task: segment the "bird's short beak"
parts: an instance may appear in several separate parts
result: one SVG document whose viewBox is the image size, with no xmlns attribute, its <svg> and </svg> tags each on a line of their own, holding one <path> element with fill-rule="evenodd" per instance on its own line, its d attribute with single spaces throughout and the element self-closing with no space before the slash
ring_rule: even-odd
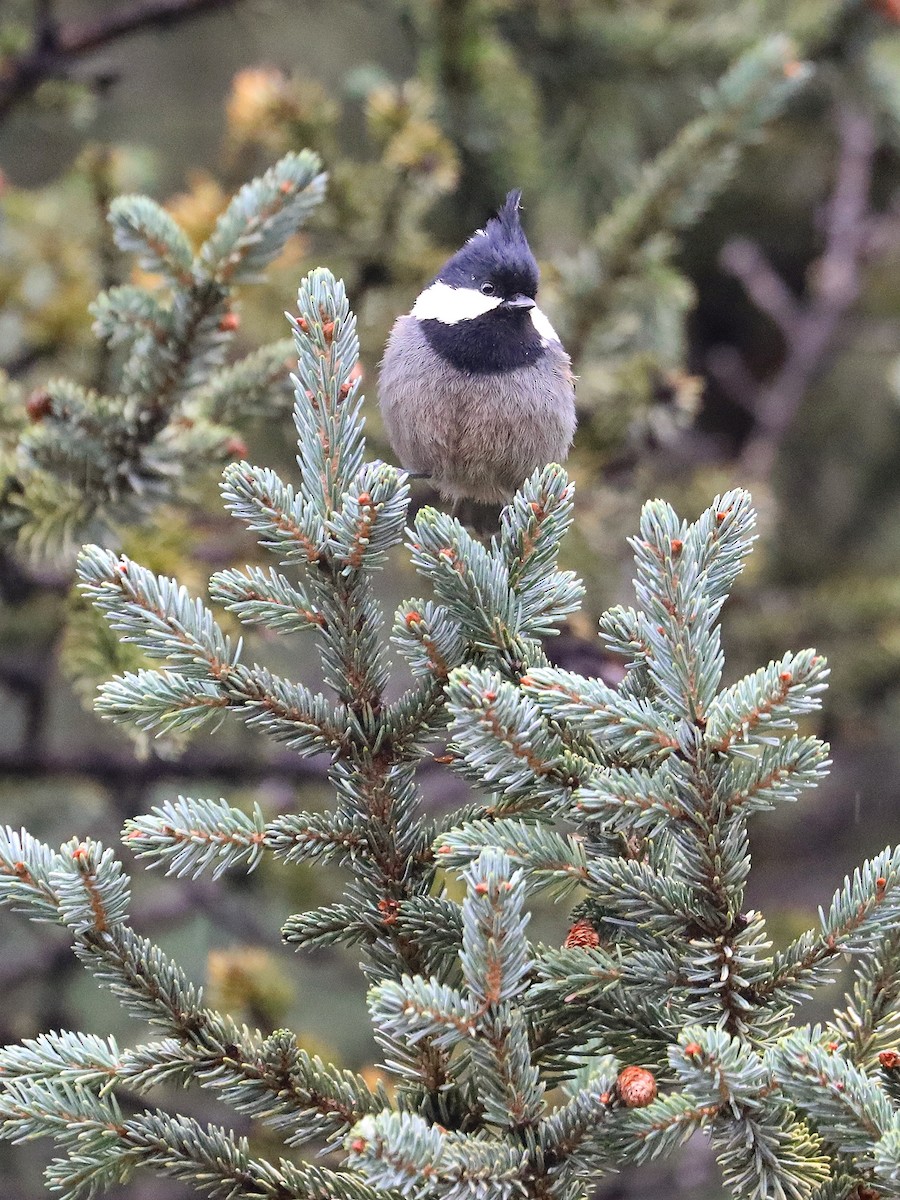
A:
<svg viewBox="0 0 900 1200">
<path fill-rule="evenodd" d="M 526 310 L 532 309 L 536 307 L 536 301 L 532 298 L 523 294 L 517 294 L 503 301 L 502 308 L 517 310 L 517 309 Z"/>
</svg>

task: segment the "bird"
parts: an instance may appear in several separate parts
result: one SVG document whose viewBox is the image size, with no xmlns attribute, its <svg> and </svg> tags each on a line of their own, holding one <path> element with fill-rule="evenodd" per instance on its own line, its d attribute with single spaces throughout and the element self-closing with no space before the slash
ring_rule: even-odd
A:
<svg viewBox="0 0 900 1200">
<path fill-rule="evenodd" d="M 536 468 L 566 459 L 576 427 L 574 378 L 569 357 L 551 323 L 535 302 L 540 273 L 520 220 L 521 191 L 510 191 L 496 214 L 452 255 L 419 295 L 409 313 L 398 318 L 392 327 L 380 367 L 379 403 L 388 439 L 403 469 L 413 476 L 427 477 L 446 502 L 506 503 Z"/>
</svg>

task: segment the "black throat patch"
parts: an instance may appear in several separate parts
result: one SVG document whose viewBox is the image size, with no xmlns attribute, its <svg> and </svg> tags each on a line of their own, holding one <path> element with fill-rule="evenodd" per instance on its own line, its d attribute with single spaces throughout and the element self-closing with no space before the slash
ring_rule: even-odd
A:
<svg viewBox="0 0 900 1200">
<path fill-rule="evenodd" d="M 420 323 L 430 346 L 437 354 L 456 368 L 475 374 L 503 373 L 535 363 L 545 352 L 545 347 L 535 327 L 528 310 L 510 310 L 494 309 L 482 316 L 449 324 L 433 319 L 422 319 Z"/>
</svg>

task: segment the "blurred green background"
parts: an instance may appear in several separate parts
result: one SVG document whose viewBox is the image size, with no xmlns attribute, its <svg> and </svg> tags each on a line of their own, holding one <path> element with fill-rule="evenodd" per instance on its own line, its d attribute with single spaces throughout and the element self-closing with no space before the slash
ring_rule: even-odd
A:
<svg viewBox="0 0 900 1200">
<path fill-rule="evenodd" d="M 543 304 L 575 353 L 581 422 L 570 466 L 578 485 L 578 522 L 566 552 L 589 586 L 584 610 L 549 650 L 564 665 L 615 676 L 594 635 L 600 611 L 629 597 L 628 536 L 646 497 L 661 494 L 691 518 L 725 487 L 750 486 L 761 512 L 761 542 L 724 618 L 727 682 L 787 649 L 814 645 L 832 661 L 832 685 L 815 728 L 833 743 L 831 780 L 794 810 L 757 819 L 750 904 L 763 908 L 780 943 L 809 925 L 848 869 L 900 835 L 900 16 L 897 1 L 716 4 L 707 0 L 243 0 L 110 39 L 2 103 L 47 6 L 6 0 L 0 12 L 0 396 L 10 429 L 35 388 L 61 372 L 90 385 L 110 370 L 91 335 L 87 305 L 100 289 L 135 273 L 110 245 L 102 213 L 112 194 L 140 189 L 156 196 L 199 241 L 235 187 L 287 149 L 310 144 L 324 155 L 332 180 L 324 209 L 242 305 L 241 350 L 281 336 L 300 274 L 320 262 L 345 278 L 359 321 L 373 453 L 389 457 L 376 413 L 376 368 L 388 329 L 440 263 L 515 185 L 525 189 L 525 223 L 544 272 Z M 115 667 L 113 646 L 71 594 L 71 562 L 64 555 L 32 557 L 8 544 L 0 556 L 0 801 L 4 821 L 52 841 L 89 834 L 114 843 L 124 819 L 180 792 L 260 804 L 266 813 L 329 802 L 321 771 L 233 725 L 184 746 L 144 744 L 97 720 L 89 709 L 94 682 Z M 277 930 L 287 913 L 335 898 L 339 882 L 326 871 L 269 866 L 216 884 L 140 879 L 135 918 L 209 985 L 211 1001 L 264 1028 L 293 1025 L 309 1048 L 348 1066 L 377 1070 L 354 956 L 331 951 L 300 958 L 281 949 Z M 739 55 L 779 33 L 814 70 L 783 112 L 743 146 L 687 144 L 674 207 L 651 214 L 621 269 L 599 274 L 589 252 L 648 185 L 644 171 L 702 111 L 718 78 Z M 137 1036 L 54 935 L 4 916 L 0 925 L 0 1039 L 66 1026 Z M 254 543 L 221 512 L 214 479 L 204 479 L 192 501 L 169 505 L 150 525 L 116 531 L 127 554 L 202 591 L 212 570 L 259 557 Z M 616 1177 L 601 1195 L 719 1194 L 718 1176 L 702 1145 L 690 1144 L 678 1165 Z M 250 458 L 291 474 L 293 434 L 286 391 L 269 416 L 241 430 Z M 0 1149 L 0 1196 L 37 1197 L 44 1151 Z M 102 22 L 132 6 L 123 0 L 58 1 L 51 14 L 63 32 Z M 309 643 L 269 644 L 255 634 L 254 652 L 309 683 L 317 677 Z M 427 765 L 428 797 L 437 809 L 460 802 L 464 786 L 441 765 Z M 400 557 L 384 578 L 385 609 L 420 589 Z M 543 908 L 534 915 L 535 937 L 561 942 L 567 913 Z M 127 1195 L 178 1197 L 179 1188 L 142 1180 Z M 206 1096 L 186 1101 L 214 1120 L 217 1106 Z"/>
</svg>

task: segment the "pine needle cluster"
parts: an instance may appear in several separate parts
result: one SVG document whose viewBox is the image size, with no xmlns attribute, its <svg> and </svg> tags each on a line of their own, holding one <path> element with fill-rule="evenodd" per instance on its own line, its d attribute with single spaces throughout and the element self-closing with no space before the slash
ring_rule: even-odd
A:
<svg viewBox="0 0 900 1200">
<path fill-rule="evenodd" d="M 102 715 L 149 729 L 190 729 L 236 717 L 303 755 L 327 754 L 335 800 L 328 812 L 250 813 L 218 800 L 180 798 L 126 823 L 124 844 L 139 857 L 179 875 L 253 868 L 265 854 L 292 864 L 335 861 L 350 879 L 341 901 L 289 917 L 282 934 L 295 947 L 353 945 L 361 957 L 373 1029 L 393 1084 L 391 1091 L 307 1055 L 288 1029 L 263 1037 L 210 1008 L 180 965 L 129 925 L 129 879 L 114 852 L 87 838 L 53 849 L 8 828 L 0 840 L 0 898 L 33 919 L 64 925 L 83 964 L 151 1033 L 131 1049 L 94 1034 L 52 1033 L 0 1050 L 0 1117 L 5 1138 L 49 1137 L 57 1147 L 46 1182 L 69 1200 L 91 1197 L 148 1168 L 214 1196 L 367 1200 L 380 1196 L 585 1198 L 606 1171 L 669 1154 L 696 1130 L 706 1132 L 733 1195 L 817 1200 L 900 1194 L 900 851 L 885 849 L 846 880 L 814 929 L 773 954 L 762 913 L 745 909 L 749 819 L 814 787 L 827 767 L 827 746 L 797 727 L 820 703 L 828 668 L 813 650 L 792 654 L 724 687 L 719 614 L 754 539 L 754 513 L 747 492 L 729 491 L 692 523 L 659 500 L 646 504 L 635 540 L 635 605 L 606 612 L 600 634 L 626 668 L 618 688 L 551 666 L 541 644 L 580 603 L 580 581 L 556 562 L 572 516 L 573 489 L 562 468 L 551 464 L 526 481 L 486 545 L 446 514 L 426 507 L 407 530 L 408 484 L 401 470 L 366 458 L 355 324 L 342 285 L 321 269 L 304 279 L 293 321 L 298 469 L 295 483 L 242 461 L 224 470 L 223 499 L 280 565 L 220 572 L 210 580 L 210 598 L 248 624 L 316 640 L 326 686 L 320 692 L 259 665 L 221 628 L 213 609 L 174 582 L 97 545 L 79 557 L 80 584 L 117 632 L 159 665 L 112 679 L 97 700 Z M 161 1085 L 199 1086 L 284 1139 L 283 1157 L 265 1157 L 245 1138 L 158 1106 Z M 390 626 L 390 643 L 413 682 L 396 685 L 376 575 L 404 540 L 429 596 L 402 603 Z M 476 800 L 438 820 L 427 817 L 416 766 L 437 753 L 474 785 Z M 797 1006 L 850 956 L 857 974 L 844 1008 L 826 1027 L 798 1024 Z M 528 940 L 529 896 L 540 888 L 573 899 L 572 928 L 562 948 Z M 457 870 L 466 884 L 463 902 L 452 901 L 441 881 Z M 303 1145 L 328 1155 L 320 1164 L 298 1153 Z"/>
<path fill-rule="evenodd" d="M 20 547 L 37 556 L 78 544 L 87 536 L 104 539 L 111 528 L 142 521 L 206 468 L 219 467 L 242 450 L 233 422 L 255 412 L 271 410 L 289 371 L 291 344 L 285 338 L 260 348 L 238 361 L 225 366 L 226 352 L 240 324 L 235 288 L 256 281 L 324 197 L 325 176 L 314 152 L 289 153 L 260 177 L 240 188 L 196 254 L 185 232 L 162 206 L 144 195 L 120 196 L 111 203 L 108 217 L 117 247 L 134 255 L 145 279 L 108 289 L 91 306 L 94 333 L 108 349 L 114 364 L 115 385 L 106 395 L 67 378 L 54 379 L 32 393 L 25 405 L 29 421 L 0 472 L 0 531 L 15 536 Z"/>
</svg>

